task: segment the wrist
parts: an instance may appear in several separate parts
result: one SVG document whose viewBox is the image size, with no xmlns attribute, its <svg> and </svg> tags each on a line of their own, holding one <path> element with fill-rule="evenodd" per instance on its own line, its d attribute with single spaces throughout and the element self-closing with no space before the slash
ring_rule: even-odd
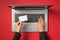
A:
<svg viewBox="0 0 60 40">
<path fill-rule="evenodd" d="M 21 28 L 17 28 L 16 31 L 16 32 L 20 32 L 21 30 Z"/>
<path fill-rule="evenodd" d="M 40 29 L 39 32 L 44 32 L 44 29 Z"/>
<path fill-rule="evenodd" d="M 16 32 L 19 32 L 19 30 L 16 30 Z"/>
<path fill-rule="evenodd" d="M 20 29 L 17 29 L 16 32 L 20 32 Z"/>
</svg>

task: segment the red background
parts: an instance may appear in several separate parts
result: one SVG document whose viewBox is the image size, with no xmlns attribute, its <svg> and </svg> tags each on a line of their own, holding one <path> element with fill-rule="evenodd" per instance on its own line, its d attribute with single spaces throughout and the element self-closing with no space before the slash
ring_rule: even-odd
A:
<svg viewBox="0 0 60 40">
<path fill-rule="evenodd" d="M 14 35 L 14 33 L 12 31 L 11 20 L 12 22 L 11 17 L 11 13 L 12 15 L 11 10 L 12 9 L 8 7 L 8 5 L 13 4 L 52 4 L 53 5 L 49 10 L 49 19 L 48 17 L 49 21 L 48 19 L 49 25 L 49 32 L 47 32 L 50 38 L 50 40 L 60 40 L 60 36 L 59 38 L 60 34 L 60 0 L 0 0 L 0 40 L 12 40 L 12 39 Z M 33 32 L 29 33 L 21 33 L 22 35 L 21 40 L 39 40 L 39 33 Z"/>
</svg>

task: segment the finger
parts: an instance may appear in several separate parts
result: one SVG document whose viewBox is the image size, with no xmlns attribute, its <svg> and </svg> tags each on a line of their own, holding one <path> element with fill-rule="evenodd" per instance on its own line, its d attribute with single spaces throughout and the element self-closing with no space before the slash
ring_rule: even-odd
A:
<svg viewBox="0 0 60 40">
<path fill-rule="evenodd" d="M 22 22 L 22 20 L 20 23 L 21 26 Z"/>
<path fill-rule="evenodd" d="M 43 20 L 43 17 L 40 16 L 40 20 Z"/>
<path fill-rule="evenodd" d="M 23 24 L 23 22 L 19 22 L 21 23 L 18 25 L 22 26 Z"/>
<path fill-rule="evenodd" d="M 38 23 L 40 23 L 40 17 L 38 17 Z"/>
<path fill-rule="evenodd" d="M 18 21 L 17 24 L 23 23 L 22 22 L 22 21 Z"/>
<path fill-rule="evenodd" d="M 16 22 L 19 23 L 21 21 Z"/>
<path fill-rule="evenodd" d="M 16 23 L 19 24 L 21 22 L 19 21 Z"/>
<path fill-rule="evenodd" d="M 44 20 L 44 25 L 46 25 L 46 22 Z"/>
<path fill-rule="evenodd" d="M 40 15 L 39 22 L 43 21 L 42 20 L 42 17 Z"/>
<path fill-rule="evenodd" d="M 38 23 L 39 21 L 39 16 L 38 18 Z"/>
<path fill-rule="evenodd" d="M 38 22 L 40 23 L 44 21 L 43 19 L 44 18 L 40 16 L 39 18 L 38 16 Z"/>
<path fill-rule="evenodd" d="M 42 16 L 41 18 L 40 16 L 40 22 L 43 22 L 44 21 Z"/>
</svg>

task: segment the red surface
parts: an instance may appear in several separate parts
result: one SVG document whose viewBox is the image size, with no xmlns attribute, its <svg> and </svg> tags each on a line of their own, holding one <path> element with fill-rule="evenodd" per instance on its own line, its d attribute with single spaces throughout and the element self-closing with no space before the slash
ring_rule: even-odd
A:
<svg viewBox="0 0 60 40">
<path fill-rule="evenodd" d="M 60 40 L 60 36 L 59 38 L 60 34 L 60 0 L 0 0 L 0 40 L 12 40 L 12 39 L 14 35 L 14 33 L 10 30 L 12 30 L 11 23 L 11 16 L 12 12 L 11 14 L 11 8 L 8 7 L 9 4 L 52 4 L 54 6 L 49 9 L 49 22 L 48 20 L 49 24 L 49 32 L 47 32 L 50 38 L 50 40 Z M 21 33 L 22 35 L 21 40 L 39 40 L 39 33 L 34 32 L 32 33 Z"/>
</svg>

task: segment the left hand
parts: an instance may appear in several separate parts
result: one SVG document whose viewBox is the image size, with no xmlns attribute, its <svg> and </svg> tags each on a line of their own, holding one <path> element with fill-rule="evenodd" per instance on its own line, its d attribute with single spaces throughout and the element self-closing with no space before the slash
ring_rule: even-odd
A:
<svg viewBox="0 0 60 40">
<path fill-rule="evenodd" d="M 23 23 L 19 21 L 16 23 L 16 32 L 19 32 L 21 29 Z"/>
</svg>

